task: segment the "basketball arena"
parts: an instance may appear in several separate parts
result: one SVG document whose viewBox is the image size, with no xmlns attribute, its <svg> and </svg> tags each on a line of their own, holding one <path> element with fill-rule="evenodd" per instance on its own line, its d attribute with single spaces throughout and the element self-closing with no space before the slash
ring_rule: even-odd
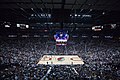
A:
<svg viewBox="0 0 120 80">
<path fill-rule="evenodd" d="M 0 80 L 120 80 L 120 0 L 1 0 L 0 3 Z"/>
</svg>

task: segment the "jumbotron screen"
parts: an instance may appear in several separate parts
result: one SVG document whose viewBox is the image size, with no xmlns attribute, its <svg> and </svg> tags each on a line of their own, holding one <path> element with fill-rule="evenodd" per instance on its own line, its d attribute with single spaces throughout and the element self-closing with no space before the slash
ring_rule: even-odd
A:
<svg viewBox="0 0 120 80">
<path fill-rule="evenodd" d="M 69 35 L 65 32 L 56 32 L 56 34 L 54 36 L 55 42 L 56 40 L 56 45 L 66 45 L 67 42 L 69 38 Z"/>
</svg>

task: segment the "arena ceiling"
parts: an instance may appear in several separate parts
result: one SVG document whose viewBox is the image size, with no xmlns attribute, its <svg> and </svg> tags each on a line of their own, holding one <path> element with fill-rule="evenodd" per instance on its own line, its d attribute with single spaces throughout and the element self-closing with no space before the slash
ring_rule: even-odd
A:
<svg viewBox="0 0 120 80">
<path fill-rule="evenodd" d="M 0 0 L 0 22 L 2 23 L 5 21 L 16 23 L 26 23 L 31 25 L 36 26 L 40 24 L 42 26 L 43 24 L 43 26 L 47 24 L 48 25 L 64 27 L 67 26 L 77 27 L 86 26 L 88 27 L 92 25 L 100 24 L 115 23 L 119 23 L 120 21 L 120 0 Z"/>
<path fill-rule="evenodd" d="M 91 8 L 89 9 L 104 10 L 120 10 L 119 6 L 120 7 L 119 3 L 120 5 L 120 1 L 118 0 L 1 0 L 0 3 L 0 7 L 3 8 L 18 8 L 22 7 L 23 8 L 45 8 L 49 9 L 47 8 L 52 9 L 50 8 L 55 9 L 62 9 L 60 8 L 69 9 L 87 9 Z"/>
</svg>

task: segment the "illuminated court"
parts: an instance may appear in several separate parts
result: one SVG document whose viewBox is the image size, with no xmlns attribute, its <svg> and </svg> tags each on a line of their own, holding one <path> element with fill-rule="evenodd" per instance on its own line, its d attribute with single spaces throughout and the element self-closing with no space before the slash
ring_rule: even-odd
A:
<svg viewBox="0 0 120 80">
<path fill-rule="evenodd" d="M 39 61 L 37 64 L 41 64 L 50 65 L 72 65 L 70 64 L 75 65 L 79 65 L 82 64 L 80 65 L 84 64 L 83 59 L 82 61 L 82 57 L 81 59 L 78 55 L 44 55 Z"/>
</svg>

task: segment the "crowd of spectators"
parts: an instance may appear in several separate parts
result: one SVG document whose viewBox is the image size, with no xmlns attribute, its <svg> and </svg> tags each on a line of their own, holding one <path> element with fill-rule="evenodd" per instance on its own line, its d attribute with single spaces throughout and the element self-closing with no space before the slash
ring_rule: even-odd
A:
<svg viewBox="0 0 120 80">
<path fill-rule="evenodd" d="M 65 46 L 56 46 L 54 42 L 52 40 L 50 41 L 46 38 L 5 38 L 5 39 L 1 38 L 0 41 L 0 80 L 38 80 L 43 79 L 44 75 L 46 80 L 84 80 L 86 79 L 91 80 L 120 80 L 120 43 L 119 41 L 111 40 L 90 39 L 86 40 L 79 40 L 79 39 L 74 41 L 74 38 L 72 41 L 68 41 L 68 44 Z M 37 65 L 38 60 L 45 54 L 66 54 L 64 55 L 76 54 L 80 56 L 83 60 L 86 63 L 83 65 L 52 65 L 54 66 L 48 65 Z M 51 71 L 46 75 L 47 72 L 50 68 L 51 66 Z M 77 73 L 72 69 L 74 68 L 77 72 Z"/>
</svg>

